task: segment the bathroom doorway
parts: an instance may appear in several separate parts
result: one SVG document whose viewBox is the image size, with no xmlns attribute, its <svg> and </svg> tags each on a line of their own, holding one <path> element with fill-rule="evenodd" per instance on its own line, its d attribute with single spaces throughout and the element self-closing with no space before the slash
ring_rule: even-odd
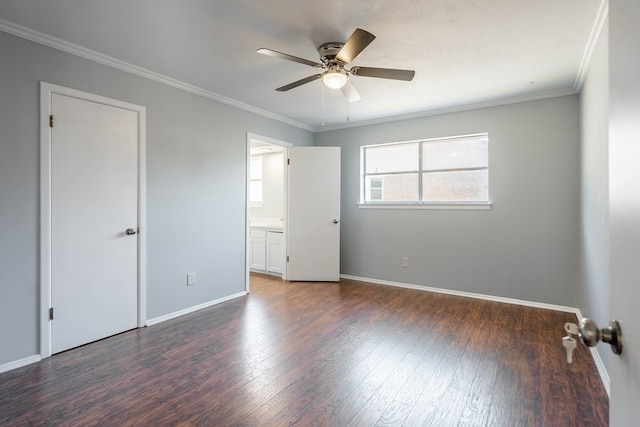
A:
<svg viewBox="0 0 640 427">
<path fill-rule="evenodd" d="M 251 273 L 267 274 L 286 278 L 286 255 L 287 169 L 288 149 L 292 144 L 270 138 L 248 133 L 247 138 L 247 240 L 246 244 L 247 266 L 246 290 L 249 291 Z"/>
</svg>

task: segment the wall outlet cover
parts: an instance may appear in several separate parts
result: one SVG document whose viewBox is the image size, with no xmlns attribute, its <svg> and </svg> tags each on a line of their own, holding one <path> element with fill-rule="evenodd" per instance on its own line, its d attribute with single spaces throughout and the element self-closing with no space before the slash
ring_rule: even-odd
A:
<svg viewBox="0 0 640 427">
<path fill-rule="evenodd" d="M 196 284 L 195 279 L 195 273 L 187 273 L 187 286 L 192 286 Z"/>
</svg>

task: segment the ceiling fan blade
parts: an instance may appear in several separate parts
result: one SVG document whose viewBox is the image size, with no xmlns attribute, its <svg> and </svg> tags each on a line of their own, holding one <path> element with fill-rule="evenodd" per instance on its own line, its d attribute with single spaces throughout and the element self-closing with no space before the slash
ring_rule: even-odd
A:
<svg viewBox="0 0 640 427">
<path fill-rule="evenodd" d="M 322 67 L 322 64 L 317 62 L 312 61 L 302 58 L 280 52 L 265 48 L 259 48 L 256 52 L 264 55 L 271 56 L 291 61 L 296 62 L 314 67 Z"/>
<path fill-rule="evenodd" d="M 413 70 L 389 69 L 385 68 L 363 67 L 354 67 L 349 70 L 350 73 L 359 76 L 372 77 L 407 81 L 411 81 L 415 75 L 415 71 Z"/>
<path fill-rule="evenodd" d="M 344 45 L 336 55 L 336 59 L 346 64 L 352 62 L 376 37 L 372 34 L 357 27 L 356 29 L 349 38 Z"/>
<path fill-rule="evenodd" d="M 342 94 L 346 97 L 348 102 L 351 103 L 356 102 L 361 100 L 361 97 L 350 80 L 347 80 L 346 84 L 341 88 Z"/>
<path fill-rule="evenodd" d="M 276 89 L 276 91 L 281 91 L 281 92 L 290 90 L 310 82 L 318 79 L 321 78 L 322 74 L 316 74 L 297 81 L 281 87 Z"/>
</svg>

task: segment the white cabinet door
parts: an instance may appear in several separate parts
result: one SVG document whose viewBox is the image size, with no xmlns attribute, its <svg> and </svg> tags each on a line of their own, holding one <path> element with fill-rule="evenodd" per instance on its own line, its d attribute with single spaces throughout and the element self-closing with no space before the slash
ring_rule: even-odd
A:
<svg viewBox="0 0 640 427">
<path fill-rule="evenodd" d="M 250 246 L 249 250 L 250 262 L 250 269 L 262 271 L 266 271 L 266 231 L 264 228 L 250 227 Z"/>
<path fill-rule="evenodd" d="M 288 207 L 287 234 L 287 252 L 289 259 L 286 269 L 286 280 L 319 281 L 339 281 L 340 251 L 340 147 L 290 147 Z"/>
<path fill-rule="evenodd" d="M 284 260 L 283 241 L 283 233 L 275 231 L 267 231 L 267 265 L 266 267 L 268 272 L 277 273 L 282 273 Z"/>
</svg>

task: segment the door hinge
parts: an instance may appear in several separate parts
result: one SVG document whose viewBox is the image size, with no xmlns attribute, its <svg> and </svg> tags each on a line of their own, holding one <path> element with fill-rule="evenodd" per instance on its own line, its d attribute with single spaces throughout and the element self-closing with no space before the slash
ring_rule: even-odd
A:
<svg viewBox="0 0 640 427">
<path fill-rule="evenodd" d="M 286 262 L 289 262 L 290 259 L 289 256 L 286 256 Z"/>
<path fill-rule="evenodd" d="M 54 318 L 54 309 L 52 306 L 49 310 L 49 320 L 53 320 Z"/>
<path fill-rule="evenodd" d="M 52 129 L 54 126 L 54 117 L 52 113 L 49 117 L 49 125 Z"/>
<path fill-rule="evenodd" d="M 290 165 L 290 159 L 287 159 L 287 165 Z"/>
</svg>

